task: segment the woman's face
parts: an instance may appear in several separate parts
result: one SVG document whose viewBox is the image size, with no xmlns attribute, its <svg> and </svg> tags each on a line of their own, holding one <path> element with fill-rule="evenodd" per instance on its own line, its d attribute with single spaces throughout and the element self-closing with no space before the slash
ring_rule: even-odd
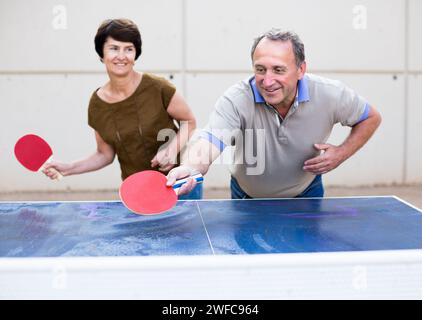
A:
<svg viewBox="0 0 422 320">
<path fill-rule="evenodd" d="M 133 66 L 135 62 L 136 50 L 134 45 L 130 42 L 124 42 L 118 41 L 110 37 L 108 37 L 104 44 L 103 51 L 103 61 L 106 67 L 108 73 L 117 76 L 124 76 L 128 74 L 133 70 Z"/>
</svg>

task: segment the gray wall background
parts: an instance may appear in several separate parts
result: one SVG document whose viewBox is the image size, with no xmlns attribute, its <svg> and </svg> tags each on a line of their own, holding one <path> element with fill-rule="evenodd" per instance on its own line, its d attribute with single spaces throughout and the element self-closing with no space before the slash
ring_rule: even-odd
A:
<svg viewBox="0 0 422 320">
<path fill-rule="evenodd" d="M 204 126 L 216 100 L 229 86 L 252 74 L 249 53 L 253 38 L 272 27 L 293 30 L 300 35 L 305 44 L 309 72 L 341 80 L 361 94 L 382 113 L 383 123 L 373 139 L 360 151 L 340 167 L 325 176 L 326 184 L 347 186 L 422 182 L 422 168 L 420 161 L 422 154 L 422 44 L 420 40 L 422 28 L 422 0 L 304 0 L 300 2 L 292 0 L 147 0 L 136 1 L 64 0 L 0 0 L 0 111 L 0 191 L 105 189 L 116 188 L 120 185 L 120 172 L 117 161 L 111 166 L 97 172 L 66 178 L 59 182 L 51 182 L 41 174 L 27 172 L 13 157 L 14 142 L 21 136 L 30 132 L 39 134 L 49 141 L 58 160 L 69 161 L 84 157 L 95 150 L 94 132 L 87 126 L 87 106 L 91 93 L 108 79 L 94 49 L 93 39 L 99 25 L 103 19 L 125 17 L 134 20 L 140 28 L 143 39 L 143 53 L 136 65 L 137 70 L 159 74 L 171 80 L 184 95 L 198 119 L 199 127 Z M 229 176 L 226 165 L 218 160 L 206 177 L 206 187 L 227 187 Z M 335 127 L 329 142 L 339 143 L 347 136 L 348 128 Z"/>
</svg>

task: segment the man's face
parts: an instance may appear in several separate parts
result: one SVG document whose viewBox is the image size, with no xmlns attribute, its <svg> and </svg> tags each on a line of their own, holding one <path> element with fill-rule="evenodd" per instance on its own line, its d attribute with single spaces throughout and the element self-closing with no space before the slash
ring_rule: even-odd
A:
<svg viewBox="0 0 422 320">
<path fill-rule="evenodd" d="M 258 44 L 253 55 L 253 64 L 257 88 L 267 103 L 277 108 L 286 108 L 290 107 L 296 95 L 297 85 L 297 81 L 302 78 L 306 70 L 306 63 L 304 63 L 298 68 L 296 63 L 292 45 L 290 41 L 284 42 L 263 38 Z"/>
</svg>

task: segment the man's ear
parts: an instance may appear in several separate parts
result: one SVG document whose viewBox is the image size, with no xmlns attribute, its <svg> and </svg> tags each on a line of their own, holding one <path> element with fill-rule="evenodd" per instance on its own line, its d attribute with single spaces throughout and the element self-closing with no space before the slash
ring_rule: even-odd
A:
<svg viewBox="0 0 422 320">
<path fill-rule="evenodd" d="M 306 72 L 307 66 L 306 61 L 302 62 L 302 63 L 298 69 L 298 79 L 301 80 Z"/>
</svg>

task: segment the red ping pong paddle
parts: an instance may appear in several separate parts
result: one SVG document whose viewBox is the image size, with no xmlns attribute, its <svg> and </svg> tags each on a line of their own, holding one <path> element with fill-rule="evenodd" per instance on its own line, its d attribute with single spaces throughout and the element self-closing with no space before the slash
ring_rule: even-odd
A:
<svg viewBox="0 0 422 320">
<path fill-rule="evenodd" d="M 122 182 L 119 191 L 119 195 L 124 205 L 133 212 L 139 214 L 148 215 L 161 213 L 170 209 L 177 203 L 177 195 L 175 190 L 181 187 L 190 177 L 179 180 L 171 187 L 166 186 L 167 179 L 165 175 L 159 172 L 151 170 L 146 170 L 131 175 Z M 203 181 L 201 173 L 191 176 L 199 183 Z"/>
<path fill-rule="evenodd" d="M 16 142 L 14 150 L 15 155 L 17 159 L 23 166 L 29 170 L 34 172 L 38 171 L 43 170 L 45 164 L 51 161 L 53 152 L 51 148 L 47 142 L 42 138 L 36 135 L 32 134 L 27 135 L 23 136 Z M 58 171 L 51 167 L 50 170 L 58 174 L 58 181 L 63 177 Z"/>
</svg>

